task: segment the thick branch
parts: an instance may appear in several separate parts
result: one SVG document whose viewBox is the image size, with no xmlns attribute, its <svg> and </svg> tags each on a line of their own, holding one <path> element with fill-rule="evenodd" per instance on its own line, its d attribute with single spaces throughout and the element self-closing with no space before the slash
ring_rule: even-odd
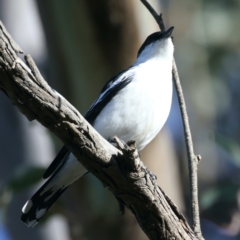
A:
<svg viewBox="0 0 240 240">
<path fill-rule="evenodd" d="M 173 60 L 173 67 L 172 72 L 178 98 L 181 114 L 183 121 L 184 132 L 186 144 L 188 158 L 190 186 L 191 198 L 192 225 L 193 230 L 196 235 L 199 239 L 203 239 L 200 226 L 199 210 L 198 197 L 198 193 L 197 170 L 197 166 L 199 161 L 201 157 L 194 154 L 193 144 L 192 139 L 188 117 L 186 109 L 186 106 L 182 89 L 175 60 Z M 152 15 L 158 24 L 161 31 L 165 31 L 165 26 L 162 18 L 162 14 L 158 15 L 149 3 L 145 0 L 140 0 L 146 7 Z"/>
<path fill-rule="evenodd" d="M 140 160 L 133 143 L 126 146 L 119 146 L 121 151 L 116 149 L 98 134 L 86 121 L 74 107 L 55 91 L 49 87 L 42 77 L 30 56 L 25 57 L 27 63 L 31 70 L 18 58 L 17 54 L 21 51 L 7 33 L 2 24 L 0 24 L 0 87 L 7 95 L 13 104 L 31 121 L 35 119 L 58 136 L 75 155 L 84 166 L 103 182 L 116 197 L 122 206 L 128 207 L 134 214 L 143 230 L 151 240 L 164 239 L 196 239 L 192 231 L 183 216 L 172 202 L 155 183 L 147 169 Z M 121 144 L 116 140 L 119 145 Z"/>
</svg>

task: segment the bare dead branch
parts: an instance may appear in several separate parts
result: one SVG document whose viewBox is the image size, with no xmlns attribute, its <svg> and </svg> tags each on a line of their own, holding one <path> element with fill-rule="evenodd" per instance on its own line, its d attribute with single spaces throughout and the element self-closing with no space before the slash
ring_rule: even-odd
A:
<svg viewBox="0 0 240 240">
<path fill-rule="evenodd" d="M 185 139 L 187 151 L 188 158 L 189 172 L 190 185 L 191 201 L 192 223 L 192 227 L 194 232 L 199 239 L 203 239 L 201 231 L 199 214 L 198 193 L 197 168 L 198 162 L 197 157 L 194 153 L 193 144 L 188 117 L 183 93 L 178 72 L 176 64 L 173 58 L 173 67 L 172 72 L 179 103 L 182 118 L 183 122 Z M 145 0 L 141 0 L 141 1 L 149 11 L 152 15 L 158 24 L 161 31 L 165 31 L 165 27 L 163 19 L 161 13 L 159 16 L 149 3 Z"/>
<path fill-rule="evenodd" d="M 47 85 L 30 56 L 26 57 L 27 63 L 30 69 L 21 61 L 17 55 L 20 51 L 0 21 L 0 87 L 7 95 L 13 104 L 30 120 L 35 119 L 50 130 L 63 141 L 66 146 L 72 151 L 82 164 L 102 182 L 115 196 L 122 206 L 129 208 L 135 216 L 143 230 L 151 240 L 164 239 L 173 239 L 177 240 L 188 239 L 197 239 L 188 225 L 184 217 L 172 202 L 157 185 L 147 169 L 141 161 L 132 142 L 125 146 L 118 144 L 120 150 L 118 150 L 100 136 L 71 104 L 59 94 Z"/>
<path fill-rule="evenodd" d="M 176 64 L 174 59 L 173 64 L 173 77 L 175 84 L 176 89 L 180 108 L 183 121 L 185 139 L 187 150 L 188 159 L 189 171 L 190 186 L 191 198 L 192 223 L 192 227 L 194 232 L 199 239 L 203 239 L 201 231 L 199 212 L 198 193 L 198 187 L 197 168 L 199 161 L 198 162 L 198 157 L 194 153 L 193 145 L 190 128 L 184 97 L 182 90 Z"/>
</svg>

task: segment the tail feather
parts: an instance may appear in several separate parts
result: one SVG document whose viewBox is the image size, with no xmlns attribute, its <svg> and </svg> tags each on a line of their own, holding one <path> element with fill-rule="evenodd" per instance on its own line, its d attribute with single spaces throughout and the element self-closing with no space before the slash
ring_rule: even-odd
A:
<svg viewBox="0 0 240 240">
<path fill-rule="evenodd" d="M 51 189 L 45 190 L 45 184 L 34 194 L 34 195 L 31 199 L 26 202 L 22 209 L 22 213 L 21 220 L 26 223 L 28 227 L 34 227 L 39 221 L 47 212 L 48 210 L 55 202 L 67 188 L 68 187 L 64 187 L 57 189 Z"/>
<path fill-rule="evenodd" d="M 66 157 L 65 163 L 53 173 L 53 174 L 47 181 L 33 196 L 30 200 L 26 202 L 26 203 L 22 209 L 22 213 L 21 220 L 26 223 L 28 227 L 34 227 L 45 214 L 48 210 L 61 195 L 68 187 L 70 185 L 80 177 L 84 175 L 87 171 L 77 160 L 71 153 Z"/>
</svg>

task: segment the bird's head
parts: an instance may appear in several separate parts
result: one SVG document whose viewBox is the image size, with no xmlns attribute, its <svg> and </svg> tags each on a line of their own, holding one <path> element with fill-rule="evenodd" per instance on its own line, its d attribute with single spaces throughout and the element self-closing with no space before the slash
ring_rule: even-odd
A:
<svg viewBox="0 0 240 240">
<path fill-rule="evenodd" d="M 174 28 L 175 27 L 170 27 L 169 29 L 163 32 L 156 32 L 148 36 L 140 48 L 138 52 L 137 62 L 138 61 L 144 62 L 152 58 L 156 58 L 160 57 L 161 58 L 172 59 L 174 47 L 173 48 L 173 43 L 171 37 L 172 32 Z"/>
</svg>

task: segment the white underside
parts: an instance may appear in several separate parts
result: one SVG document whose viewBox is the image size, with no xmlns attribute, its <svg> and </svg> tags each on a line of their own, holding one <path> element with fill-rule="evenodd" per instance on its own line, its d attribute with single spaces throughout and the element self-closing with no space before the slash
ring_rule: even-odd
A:
<svg viewBox="0 0 240 240">
<path fill-rule="evenodd" d="M 116 136 L 125 142 L 132 140 L 136 141 L 138 150 L 142 149 L 154 138 L 163 126 L 167 119 L 170 110 L 172 98 L 172 63 L 173 47 L 170 39 L 160 44 L 163 44 L 159 51 L 150 48 L 144 52 L 142 54 L 127 74 L 133 76 L 133 80 L 124 88 L 105 106 L 96 119 L 93 125 L 96 130 L 107 140 Z M 80 164 L 71 152 L 67 157 L 67 159 L 64 164 L 47 185 L 40 193 L 40 198 L 47 191 L 51 189 L 53 193 L 58 190 L 67 187 L 88 171 Z M 31 208 L 33 203 L 30 199 L 23 207 L 22 211 L 25 215 Z M 36 218 L 40 219 L 47 211 L 43 208 L 36 211 Z M 26 221 L 28 226 L 34 226 L 38 220 Z M 47 201 L 52 195 L 45 199 Z M 152 54 L 152 58 L 147 56 Z M 145 61 L 146 58 L 150 60 Z M 163 55 L 165 57 L 159 57 Z"/>
<path fill-rule="evenodd" d="M 157 134 L 163 126 L 167 119 L 170 110 L 172 98 L 172 82 L 171 69 L 167 66 L 162 65 L 156 61 L 157 67 L 152 62 L 148 64 L 152 67 L 148 67 L 146 62 L 143 66 L 138 66 L 134 68 L 135 74 L 134 80 L 117 94 L 101 112 L 94 122 L 94 127 L 104 138 L 109 139 L 117 135 L 122 140 L 126 142 L 130 140 L 135 140 L 139 150 L 143 149 Z"/>
<path fill-rule="evenodd" d="M 129 74 L 134 74 L 134 80 L 119 92 L 105 107 L 97 117 L 93 125 L 96 130 L 107 140 L 115 136 L 116 136 L 125 142 L 132 140 L 136 141 L 137 148 L 140 150 L 144 148 L 158 133 L 166 121 L 170 110 L 172 98 L 172 78 L 171 69 L 172 65 L 162 63 L 158 61 L 150 61 L 141 65 L 134 67 Z M 46 191 L 50 189 L 56 190 L 63 187 L 67 187 L 88 171 L 79 163 L 79 162 L 71 152 L 67 158 L 67 160 L 47 187 Z"/>
</svg>

